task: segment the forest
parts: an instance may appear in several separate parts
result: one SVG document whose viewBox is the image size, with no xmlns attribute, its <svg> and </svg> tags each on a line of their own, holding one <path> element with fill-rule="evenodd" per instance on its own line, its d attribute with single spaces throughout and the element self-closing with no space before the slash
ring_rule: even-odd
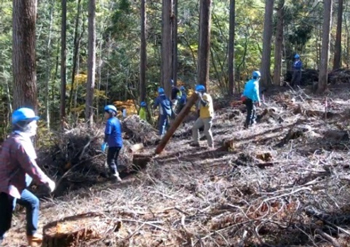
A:
<svg viewBox="0 0 350 247">
<path fill-rule="evenodd" d="M 350 246 L 350 207 L 350 172 L 349 168 L 350 120 L 350 2 L 342 0 L 151 0 L 60 0 L 3 0 L 0 4 L 1 89 L 0 124 L 1 139 L 5 140 L 11 130 L 11 113 L 19 107 L 31 107 L 41 117 L 36 144 L 39 166 L 56 181 L 57 190 L 49 195 L 43 186 L 34 184 L 31 188 L 42 200 L 40 227 L 44 236 L 43 246 L 321 246 Z M 202 146 L 207 137 L 201 136 L 199 148 L 191 147 L 192 128 L 197 116 L 193 108 L 181 116 L 176 129 L 165 140 L 157 132 L 158 112 L 151 107 L 161 86 L 169 97 L 172 89 L 171 81 L 187 90 L 189 99 L 194 98 L 196 85 L 203 85 L 213 98 L 215 114 L 213 122 L 214 150 Z M 122 127 L 124 143 L 118 161 L 122 182 L 111 181 L 105 176 L 106 154 L 100 151 L 104 133 L 104 108 L 107 104 L 116 106 Z M 257 125 L 247 130 L 243 128 L 246 110 L 240 99 L 245 84 L 254 71 L 261 71 L 260 87 L 265 91 L 262 106 L 257 109 Z M 8 232 L 12 242 L 5 242 L 3 246 L 23 246 L 24 216 L 22 207 L 17 207 L 14 216 L 15 226 Z M 297 54 L 302 62 L 300 85 L 292 86 L 293 65 Z M 146 102 L 149 119 L 145 122 L 138 117 L 141 102 Z M 122 109 L 126 109 L 127 116 L 122 116 Z"/>
</svg>

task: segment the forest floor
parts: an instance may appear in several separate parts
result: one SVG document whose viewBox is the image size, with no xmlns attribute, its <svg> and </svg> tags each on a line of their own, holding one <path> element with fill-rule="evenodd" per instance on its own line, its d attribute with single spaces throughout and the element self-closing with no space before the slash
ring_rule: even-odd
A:
<svg viewBox="0 0 350 247">
<path fill-rule="evenodd" d="M 205 137 L 201 142 L 201 147 L 190 147 L 192 122 L 187 122 L 178 130 L 160 155 L 152 158 L 145 169 L 124 177 L 122 183 L 102 179 L 96 184 L 76 183 L 75 188 L 63 195 L 43 198 L 41 206 L 40 230 L 45 224 L 70 216 L 94 212 L 91 218 L 94 223 L 87 227 L 95 234 L 85 235 L 85 242 L 77 240 L 74 246 L 291 246 L 350 246 L 350 135 L 350 84 L 331 85 L 324 96 L 313 95 L 308 88 L 293 90 L 286 88 L 276 88 L 269 91 L 264 105 L 257 110 L 260 115 L 260 123 L 246 130 L 242 128 L 245 116 L 244 106 L 238 105 L 231 106 L 226 102 L 226 107 L 217 107 L 213 130 L 215 141 L 215 150 L 207 150 Z M 13 226 L 9 232 L 4 246 L 18 246 L 25 245 L 25 214 L 19 209 L 14 213 Z M 148 145 L 143 149 L 142 155 L 154 153 L 155 145 Z"/>
</svg>

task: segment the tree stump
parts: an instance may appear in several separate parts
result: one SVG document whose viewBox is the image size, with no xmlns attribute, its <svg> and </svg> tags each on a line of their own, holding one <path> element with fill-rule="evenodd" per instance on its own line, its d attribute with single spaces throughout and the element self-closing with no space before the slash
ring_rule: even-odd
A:
<svg viewBox="0 0 350 247">
<path fill-rule="evenodd" d="M 104 220 L 102 214 L 92 213 L 83 214 L 69 217 L 67 217 L 61 220 L 49 223 L 43 227 L 43 240 L 42 247 L 77 247 L 90 246 L 95 242 L 103 238 L 102 233 L 105 233 L 108 228 L 110 228 L 109 224 Z"/>
</svg>

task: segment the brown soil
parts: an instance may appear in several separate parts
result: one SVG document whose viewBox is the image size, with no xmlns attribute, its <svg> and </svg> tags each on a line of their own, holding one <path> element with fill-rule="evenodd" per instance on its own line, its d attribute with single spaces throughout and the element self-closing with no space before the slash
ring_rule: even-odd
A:
<svg viewBox="0 0 350 247">
<path fill-rule="evenodd" d="M 257 125 L 247 130 L 243 130 L 244 106 L 238 105 L 219 109 L 213 127 L 216 150 L 207 150 L 205 138 L 201 141 L 201 147 L 190 147 L 192 122 L 187 122 L 177 131 L 161 155 L 152 158 L 145 169 L 123 178 L 122 183 L 106 180 L 94 185 L 81 183 L 80 189 L 72 191 L 63 196 L 43 199 L 41 207 L 41 227 L 48 223 L 71 216 L 92 212 L 103 213 L 103 222 L 110 225 L 110 229 L 104 225 L 98 235 L 100 239 L 94 242 L 94 246 L 349 246 L 350 238 L 350 185 L 349 147 L 350 91 L 348 83 L 331 86 L 324 96 L 312 95 L 307 89 L 287 90 L 279 88 L 270 91 L 266 98 L 267 103 L 259 109 L 260 121 Z M 7 246 L 18 246 L 25 244 L 25 215 L 20 208 L 14 215 L 13 226 L 7 237 Z M 156 145 L 149 145 L 144 148 L 142 155 L 153 154 Z M 76 246 L 90 246 L 80 241 Z M 120 222 L 120 227 L 115 227 L 116 222 Z"/>
</svg>

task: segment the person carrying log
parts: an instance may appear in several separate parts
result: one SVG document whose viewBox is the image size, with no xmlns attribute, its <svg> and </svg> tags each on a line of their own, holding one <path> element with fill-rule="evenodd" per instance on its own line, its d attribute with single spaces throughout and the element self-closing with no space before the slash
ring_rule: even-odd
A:
<svg viewBox="0 0 350 247">
<path fill-rule="evenodd" d="M 153 109 L 155 109 L 159 106 L 159 134 L 161 138 L 165 135 L 167 126 L 169 125 L 169 118 L 174 115 L 173 109 L 173 105 L 169 98 L 165 95 L 165 92 L 163 88 L 159 88 L 158 91 L 158 96 L 155 100 L 153 105 Z"/>
<path fill-rule="evenodd" d="M 199 118 L 196 120 L 192 129 L 192 135 L 193 141 L 190 145 L 195 147 L 199 147 L 199 129 L 204 126 L 204 132 L 206 136 L 208 145 L 208 148 L 213 149 L 214 147 L 212 131 L 211 132 L 212 125 L 212 121 L 214 117 L 214 112 L 213 101 L 211 95 L 205 92 L 205 86 L 201 85 L 196 85 L 195 90 L 199 97 L 199 99 L 197 103 L 197 108 L 199 111 Z"/>
<path fill-rule="evenodd" d="M 245 87 L 242 96 L 242 100 L 243 104 L 245 104 L 247 108 L 247 116 L 244 125 L 245 130 L 256 123 L 256 106 L 261 106 L 261 103 L 259 93 L 260 93 L 259 88 L 259 82 L 261 75 L 259 71 L 254 71 L 252 74 L 252 79 L 248 81 L 245 85 Z"/>
<path fill-rule="evenodd" d="M 301 85 L 302 69 L 302 65 L 303 65 L 299 54 L 295 54 L 294 58 L 295 60 L 293 64 L 293 72 L 292 76 L 291 85 L 293 88 Z"/>
<path fill-rule="evenodd" d="M 140 104 L 139 116 L 140 118 L 141 119 L 145 121 L 147 121 L 147 108 L 146 110 L 147 105 L 146 102 L 142 101 Z"/>
<path fill-rule="evenodd" d="M 102 153 L 103 151 L 104 153 L 108 145 L 107 159 L 107 163 L 109 167 L 111 175 L 121 182 L 117 168 L 118 158 L 120 151 L 123 146 L 122 131 L 121 124 L 118 118 L 116 117 L 117 113 L 117 108 L 113 105 L 107 105 L 104 109 L 105 113 L 105 117 L 107 120 L 105 130 L 105 134 L 104 141 L 101 146 Z"/>
<path fill-rule="evenodd" d="M 41 244 L 42 240 L 42 236 L 37 234 L 39 215 L 39 199 L 31 192 L 27 189 L 32 181 L 32 180 L 47 185 L 52 193 L 55 188 L 55 182 L 50 179 L 39 167 L 36 162 L 37 156 L 31 138 L 35 136 L 37 131 L 37 121 L 39 118 L 32 109 L 22 107 L 13 112 L 12 117 L 12 134 L 4 141 L 0 155 L 0 244 L 4 240 L 5 234 L 11 227 L 12 215 L 16 203 L 23 205 L 26 209 L 26 219 L 27 221 L 26 230 L 28 245 Z"/>
</svg>

